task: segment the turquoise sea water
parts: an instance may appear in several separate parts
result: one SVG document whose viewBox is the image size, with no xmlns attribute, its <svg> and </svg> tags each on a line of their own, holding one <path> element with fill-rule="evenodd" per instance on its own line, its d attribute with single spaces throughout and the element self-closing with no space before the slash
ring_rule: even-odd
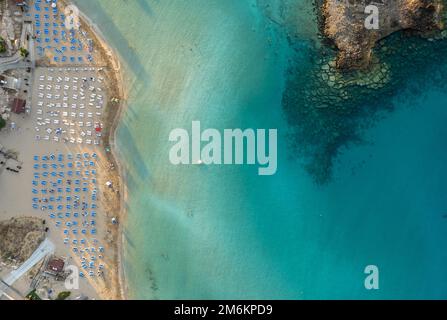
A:
<svg viewBox="0 0 447 320">
<path fill-rule="evenodd" d="M 265 3 L 270 2 L 272 8 L 281 1 L 262 1 L 263 7 L 255 0 L 174 0 L 160 1 L 76 0 L 78 6 L 97 23 L 107 39 L 120 55 L 126 70 L 126 84 L 130 91 L 129 105 L 118 129 L 118 145 L 127 173 L 128 191 L 125 256 L 126 276 L 131 297 L 141 299 L 190 299 L 263 298 L 267 299 L 392 298 L 447 298 L 447 252 L 444 247 L 447 237 L 447 202 L 445 192 L 447 184 L 446 110 L 447 93 L 427 86 L 424 95 L 409 100 L 403 94 L 392 97 L 397 108 L 364 134 L 370 144 L 347 148 L 336 160 L 332 181 L 320 187 L 303 168 L 290 145 L 290 130 L 281 105 L 291 50 L 273 15 L 266 15 Z M 278 128 L 278 173 L 270 177 L 258 177 L 256 167 L 246 166 L 205 167 L 201 166 L 175 167 L 170 164 L 168 134 L 174 128 L 190 128 L 192 120 L 200 120 L 204 128 Z M 380 291 L 367 291 L 364 287 L 364 267 L 371 264 L 380 268 Z M 312 50 L 313 29 L 302 23 L 296 43 L 304 50 Z M 311 1 L 300 1 L 302 12 L 293 18 L 307 22 Z M 298 54 L 299 64 L 311 64 L 307 56 Z"/>
</svg>

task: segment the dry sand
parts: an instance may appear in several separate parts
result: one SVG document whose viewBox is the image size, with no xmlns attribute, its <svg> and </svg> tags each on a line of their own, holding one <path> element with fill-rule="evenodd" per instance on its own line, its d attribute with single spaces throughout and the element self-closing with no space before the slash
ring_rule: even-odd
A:
<svg viewBox="0 0 447 320">
<path fill-rule="evenodd" d="M 19 161 L 23 161 L 23 168 L 19 174 L 6 171 L 0 174 L 0 220 L 10 219 L 14 217 L 31 216 L 42 218 L 42 213 L 31 208 L 32 201 L 33 159 L 33 155 L 94 152 L 98 153 L 98 179 L 100 207 L 98 211 L 98 236 L 106 250 L 105 257 L 106 270 L 104 280 L 98 279 L 81 279 L 81 287 L 79 292 L 92 298 L 109 299 L 119 299 L 124 297 L 124 292 L 122 284 L 122 272 L 120 259 L 121 227 L 111 224 L 111 218 L 116 217 L 120 221 L 122 217 L 123 186 L 119 172 L 120 168 L 112 152 L 108 152 L 109 146 L 113 146 L 114 134 L 122 106 L 123 94 L 121 83 L 120 65 L 116 57 L 101 38 L 95 35 L 84 19 L 80 19 L 83 27 L 94 41 L 96 53 L 94 57 L 104 69 L 106 82 L 106 92 L 114 92 L 113 98 L 118 98 L 120 103 L 110 102 L 110 94 L 106 100 L 107 104 L 102 120 L 105 127 L 103 144 L 98 147 L 74 144 L 57 143 L 48 141 L 35 141 L 35 126 L 38 116 L 34 105 L 37 92 L 37 86 L 33 85 L 33 106 L 31 115 L 13 115 L 11 120 L 17 124 L 17 128 L 13 131 L 9 130 L 0 131 L 0 144 L 9 149 L 16 151 L 19 155 Z M 56 246 L 56 255 L 63 256 L 75 263 L 78 259 L 72 256 L 71 249 L 63 244 L 63 235 L 61 230 L 49 225 L 50 229 L 48 236 Z M 42 60 L 34 78 L 36 84 L 38 75 L 49 73 L 46 62 Z M 113 189 L 105 187 L 105 181 L 113 181 Z"/>
</svg>

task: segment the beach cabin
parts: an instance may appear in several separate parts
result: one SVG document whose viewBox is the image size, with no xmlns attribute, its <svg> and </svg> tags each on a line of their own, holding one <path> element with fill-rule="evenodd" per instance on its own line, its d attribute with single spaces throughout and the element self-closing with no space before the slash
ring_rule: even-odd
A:
<svg viewBox="0 0 447 320">
<path fill-rule="evenodd" d="M 26 100 L 21 99 L 17 98 L 14 98 L 11 105 L 11 111 L 16 114 L 18 114 L 25 113 L 26 109 Z"/>
<path fill-rule="evenodd" d="M 13 77 L 5 75 L 0 75 L 0 86 L 4 88 L 13 90 L 18 91 L 20 86 L 20 81 L 17 79 Z"/>
<path fill-rule="evenodd" d="M 59 258 L 53 258 L 48 261 L 47 266 L 45 272 L 54 276 L 57 276 L 61 274 L 64 271 L 65 261 Z"/>
</svg>

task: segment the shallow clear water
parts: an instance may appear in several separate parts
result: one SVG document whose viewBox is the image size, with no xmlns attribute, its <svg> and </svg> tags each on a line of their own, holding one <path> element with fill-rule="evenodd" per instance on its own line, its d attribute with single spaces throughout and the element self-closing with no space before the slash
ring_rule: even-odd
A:
<svg viewBox="0 0 447 320">
<path fill-rule="evenodd" d="M 445 106 L 447 95 L 430 89 L 421 100 L 396 102 L 403 105 L 366 133 L 371 145 L 351 148 L 338 157 L 333 181 L 326 186 L 317 186 L 304 170 L 289 147 L 288 128 L 281 105 L 290 48 L 276 25 L 266 18 L 254 1 L 244 0 L 160 1 L 76 0 L 80 7 L 97 23 L 111 45 L 117 49 L 126 67 L 126 83 L 130 91 L 129 106 L 118 130 L 118 144 L 127 174 L 128 191 L 125 260 L 126 273 L 131 297 L 144 299 L 281 298 L 285 299 L 362 298 L 447 298 L 447 276 L 444 271 L 447 255 L 443 247 L 447 234 L 447 202 L 445 198 L 447 179 L 447 153 L 445 145 L 447 110 Z M 278 174 L 270 177 L 259 177 L 255 166 L 206 167 L 202 166 L 175 167 L 170 164 L 168 134 L 174 128 L 190 128 L 192 120 L 200 120 L 204 128 L 277 128 L 279 133 Z M 373 292 L 365 290 L 363 269 L 371 263 L 380 267 L 381 289 Z M 302 38 L 301 45 L 308 49 L 309 39 Z M 303 57 L 302 64 L 310 62 Z"/>
</svg>

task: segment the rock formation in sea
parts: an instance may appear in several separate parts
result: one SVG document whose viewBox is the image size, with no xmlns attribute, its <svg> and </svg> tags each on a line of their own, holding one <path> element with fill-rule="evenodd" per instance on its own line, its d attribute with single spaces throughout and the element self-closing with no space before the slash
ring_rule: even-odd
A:
<svg viewBox="0 0 447 320">
<path fill-rule="evenodd" d="M 338 49 L 338 54 L 336 64 L 338 69 L 359 69 L 368 67 L 370 63 L 373 49 L 377 41 L 386 37 L 399 30 L 414 30 L 423 33 L 434 30 L 442 29 L 442 0 L 324 0 L 322 10 L 324 35 L 333 41 Z M 378 10 L 378 29 L 370 29 L 365 27 L 365 23 L 370 13 L 364 13 L 367 5 L 374 5 Z"/>
<path fill-rule="evenodd" d="M 338 7 L 342 5 L 346 6 L 345 14 L 354 10 L 349 3 L 329 0 L 314 0 L 316 19 L 320 26 L 319 43 L 305 42 L 299 37 L 288 37 L 290 45 L 295 51 L 289 62 L 286 87 L 283 96 L 282 104 L 285 115 L 290 127 L 290 145 L 294 150 L 298 161 L 302 162 L 308 172 L 318 184 L 325 184 L 331 181 L 335 160 L 338 155 L 352 145 L 367 143 L 364 138 L 364 132 L 394 108 L 393 98 L 405 91 L 408 98 L 420 95 L 426 86 L 439 86 L 446 87 L 444 79 L 447 75 L 447 31 L 443 29 L 442 7 L 446 0 L 384 0 L 382 6 L 393 6 L 392 13 L 379 15 L 383 30 L 373 31 L 364 28 L 365 14 L 353 15 L 339 16 L 338 25 L 329 23 L 338 20 L 328 20 L 328 3 Z M 352 0 L 359 12 L 364 12 L 365 3 Z M 349 29 L 348 18 L 357 23 Z M 355 33 L 356 28 L 362 28 L 358 36 Z M 374 2 L 380 7 L 379 0 Z"/>
</svg>

